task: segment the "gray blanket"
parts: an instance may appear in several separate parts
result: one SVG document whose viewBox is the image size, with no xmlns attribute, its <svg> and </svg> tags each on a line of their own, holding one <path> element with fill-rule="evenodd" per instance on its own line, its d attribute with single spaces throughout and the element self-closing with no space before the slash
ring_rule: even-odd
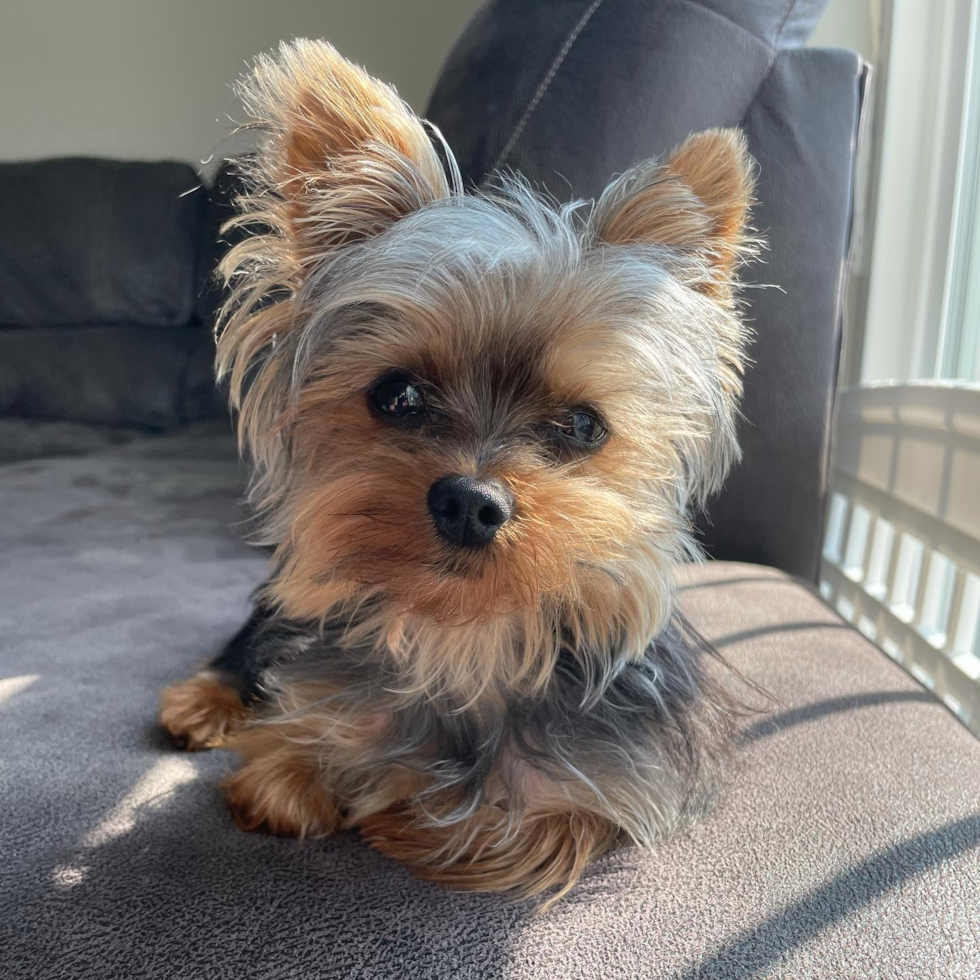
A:
<svg viewBox="0 0 980 980">
<path fill-rule="evenodd" d="M 779 700 L 771 716 L 751 718 L 717 811 L 693 830 L 648 854 L 626 847 L 599 861 L 566 899 L 542 916 L 529 903 L 455 893 L 416 880 L 351 836 L 303 843 L 235 830 L 215 785 L 233 762 L 226 752 L 186 756 L 170 749 L 154 725 L 156 692 L 213 653 L 241 622 L 265 558 L 239 541 L 236 504 L 242 477 L 221 427 L 150 439 L 86 456 L 7 464 L 0 470 L 0 976 L 7 980 L 275 978 L 512 978 L 516 980 L 749 978 L 973 978 L 980 974 L 980 746 L 941 705 L 802 586 L 774 571 L 747 565 L 707 565 L 688 574 L 680 599 L 690 616 L 738 667 L 767 686 Z"/>
</svg>

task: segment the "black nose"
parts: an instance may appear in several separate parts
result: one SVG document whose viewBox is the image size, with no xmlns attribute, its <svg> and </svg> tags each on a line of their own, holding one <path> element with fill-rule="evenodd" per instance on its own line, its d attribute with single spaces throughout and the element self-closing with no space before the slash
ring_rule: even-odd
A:
<svg viewBox="0 0 980 980">
<path fill-rule="evenodd" d="M 513 514 L 513 505 L 509 494 L 498 481 L 483 480 L 461 475 L 452 475 L 441 478 L 433 484 L 428 493 L 428 506 L 437 529 L 444 538 L 457 545 L 468 547 L 478 547 L 488 543 Z"/>
</svg>

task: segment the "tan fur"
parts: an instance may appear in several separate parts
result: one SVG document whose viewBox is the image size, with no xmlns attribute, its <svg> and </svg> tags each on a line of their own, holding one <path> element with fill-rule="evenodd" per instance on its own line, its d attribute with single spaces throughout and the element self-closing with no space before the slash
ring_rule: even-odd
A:
<svg viewBox="0 0 980 980">
<path fill-rule="evenodd" d="M 243 765 L 224 781 L 223 788 L 238 827 L 248 831 L 263 828 L 274 834 L 304 839 L 329 835 L 338 828 L 340 817 L 336 804 L 324 782 L 322 770 L 315 755 L 289 740 L 276 726 L 257 725 L 238 733 L 231 746 L 244 761 Z"/>
<path fill-rule="evenodd" d="M 363 618 L 355 635 L 369 637 L 412 668 L 418 689 L 453 690 L 469 700 L 495 677 L 536 688 L 547 678 L 553 658 L 555 618 L 566 613 L 582 639 L 601 647 L 609 633 L 624 634 L 638 653 L 665 620 L 668 570 L 683 556 L 665 549 L 661 541 L 679 529 L 671 482 L 684 468 L 672 441 L 678 434 L 701 438 L 710 420 L 623 387 L 634 353 L 618 341 L 618 324 L 605 325 L 601 293 L 591 287 L 558 300 L 552 283 L 543 281 L 541 302 L 550 316 L 531 319 L 515 298 L 513 314 L 529 319 L 517 346 L 507 308 L 487 323 L 480 310 L 458 310 L 454 324 L 421 310 L 406 310 L 405 324 L 393 325 L 375 359 L 366 358 L 363 343 L 349 351 L 339 344 L 301 393 L 290 425 L 297 471 L 284 510 L 280 568 L 267 594 L 290 617 L 315 620 L 364 602 L 374 589 L 383 589 L 387 604 L 381 613 Z M 531 420 L 579 402 L 603 404 L 616 417 L 630 420 L 600 452 L 561 472 L 535 452 L 514 448 L 480 470 L 505 482 L 519 502 L 516 517 L 502 532 L 492 554 L 462 558 L 468 575 L 450 579 L 440 572 L 440 545 L 431 532 L 424 499 L 433 474 L 478 471 L 475 458 L 435 446 L 396 443 L 367 409 L 362 391 L 388 363 L 439 366 L 447 412 L 466 418 L 488 397 L 480 376 L 469 374 L 475 346 L 519 362 L 537 348 L 551 351 L 539 367 L 540 402 L 517 407 Z M 611 563 L 621 570 L 618 584 L 603 571 Z"/>
<path fill-rule="evenodd" d="M 253 830 L 261 827 L 282 835 L 302 837 L 323 836 L 350 824 L 348 813 L 389 807 L 400 798 L 409 797 L 418 787 L 417 780 L 378 771 L 368 780 L 349 786 L 342 774 L 349 770 L 383 738 L 387 721 L 384 713 L 367 715 L 333 702 L 336 691 L 320 685 L 294 685 L 283 693 L 275 711 L 238 732 L 228 745 L 245 763 L 225 781 L 224 788 L 237 821 L 244 829 Z M 347 817 L 341 815 L 341 803 L 348 812 Z"/>
<path fill-rule="evenodd" d="M 668 611 L 655 600 L 664 593 L 668 558 L 654 548 L 656 533 L 674 530 L 669 518 L 647 510 L 634 488 L 646 468 L 634 462 L 640 451 L 625 439 L 579 466 L 577 475 L 556 472 L 546 460 L 514 453 L 483 473 L 499 477 L 514 493 L 519 505 L 515 519 L 503 530 L 492 554 L 459 558 L 467 574 L 449 578 L 441 572 L 441 554 L 424 509 L 431 473 L 476 471 L 473 458 L 443 456 L 419 446 L 411 455 L 385 441 L 361 401 L 349 406 L 327 400 L 335 385 L 325 382 L 309 395 L 318 398 L 317 412 L 332 418 L 329 446 L 307 441 L 301 428 L 296 437 L 311 473 L 294 496 L 280 571 L 270 584 L 267 594 L 295 619 L 317 619 L 381 589 L 387 602 L 376 613 L 362 613 L 348 640 L 375 644 L 412 675 L 412 688 L 432 694 L 446 690 L 469 700 L 504 676 L 510 686 L 537 690 L 547 679 L 553 659 L 556 620 L 563 612 L 582 641 L 600 646 L 611 631 L 623 632 L 638 653 Z M 617 583 L 601 570 L 613 561 L 622 568 L 623 581 Z M 348 454 L 360 460 L 356 472 L 340 473 Z M 333 369 L 341 373 L 347 365 L 339 358 Z M 623 541 L 642 542 L 625 552 Z M 341 574 L 323 575 L 331 567 Z"/>
<path fill-rule="evenodd" d="M 235 690 L 210 673 L 203 672 L 161 691 L 160 697 L 159 721 L 176 743 L 189 750 L 197 750 L 218 747 L 234 731 L 244 724 L 249 714 Z"/>
<path fill-rule="evenodd" d="M 572 888 L 590 862 L 616 842 L 618 831 L 612 822 L 585 811 L 529 812 L 524 814 L 519 832 L 507 834 L 502 812 L 480 812 L 470 820 L 447 829 L 420 824 L 411 810 L 397 808 L 374 815 L 360 824 L 359 832 L 372 847 L 405 865 L 415 876 L 451 887 L 482 892 L 509 892 L 529 898 L 547 891 L 553 892 L 538 911 L 545 911 Z"/>
<path fill-rule="evenodd" d="M 685 250 L 696 250 L 709 256 L 715 274 L 697 287 L 726 302 L 733 298 L 732 277 L 745 256 L 753 253 L 755 243 L 746 235 L 746 224 L 754 187 L 753 166 L 745 138 L 738 130 L 716 128 L 690 136 L 669 158 L 664 166 L 653 164 L 637 170 L 627 186 L 612 185 L 598 206 L 598 235 L 609 244 L 663 243 Z"/>
<path fill-rule="evenodd" d="M 731 129 L 714 129 L 693 135 L 669 157 L 665 167 L 686 183 L 704 206 L 710 222 L 709 237 L 715 250 L 714 255 L 715 263 L 727 278 L 734 272 L 740 260 L 740 251 L 746 243 L 745 229 L 749 210 L 753 201 L 754 177 L 754 163 L 749 155 L 746 138 L 740 131 Z"/>
<path fill-rule="evenodd" d="M 239 85 L 239 94 L 252 120 L 248 127 L 262 130 L 265 135 L 251 173 L 252 191 L 238 202 L 242 213 L 229 223 L 263 231 L 239 244 L 224 260 L 222 270 L 234 289 L 219 331 L 217 367 L 219 377 L 230 373 L 233 405 L 240 406 L 240 394 L 248 363 L 282 331 L 290 328 L 295 315 L 294 296 L 314 264 L 341 245 L 382 231 L 390 222 L 450 193 L 442 168 L 421 124 L 392 90 L 340 56 L 329 43 L 298 40 L 280 47 L 279 57 L 260 56 L 251 75 Z M 240 416 L 240 428 L 257 448 L 263 441 L 254 430 L 254 417 L 246 404 Z M 270 307 L 265 301 L 271 289 L 281 300 Z"/>
</svg>

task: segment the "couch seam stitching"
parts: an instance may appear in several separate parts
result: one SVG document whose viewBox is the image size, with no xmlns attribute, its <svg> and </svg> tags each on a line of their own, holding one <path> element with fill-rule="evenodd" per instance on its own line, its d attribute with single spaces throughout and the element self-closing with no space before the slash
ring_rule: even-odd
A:
<svg viewBox="0 0 980 980">
<path fill-rule="evenodd" d="M 790 16 L 797 5 L 798 0 L 789 0 L 785 9 L 773 40 L 773 46 L 774 50 L 778 50 L 786 25 Z"/>
<path fill-rule="evenodd" d="M 708 17 L 722 21 L 738 31 L 757 41 L 768 49 L 772 48 L 774 42 L 766 35 L 760 35 L 749 27 L 736 20 L 730 15 L 710 7 L 705 6 L 701 0 L 679 0 L 687 6 L 694 8 Z M 789 0 L 794 3 L 798 0 Z"/>
<path fill-rule="evenodd" d="M 549 70 L 543 78 L 491 169 L 496 172 L 503 166 L 526 128 L 531 117 L 546 93 L 577 39 L 604 0 L 593 0 L 569 34 L 564 44 L 556 56 Z"/>
<path fill-rule="evenodd" d="M 771 76 L 782 50 L 779 46 L 783 32 L 790 16 L 797 6 L 798 0 L 788 0 L 779 24 L 771 46 L 771 56 L 766 70 L 756 89 L 752 98 L 740 117 L 739 128 L 744 129 L 747 115 L 758 97 L 759 93 Z"/>
</svg>

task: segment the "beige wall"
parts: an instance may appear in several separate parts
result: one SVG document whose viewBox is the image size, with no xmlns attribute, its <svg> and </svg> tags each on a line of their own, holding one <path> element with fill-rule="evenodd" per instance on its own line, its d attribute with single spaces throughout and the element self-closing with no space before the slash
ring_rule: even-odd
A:
<svg viewBox="0 0 980 980">
<path fill-rule="evenodd" d="M 223 143 L 232 126 L 226 115 L 237 115 L 229 85 L 252 56 L 292 36 L 324 36 L 345 54 L 392 83 L 415 108 L 423 109 L 437 72 L 457 35 L 483 0 L 0 0 L 0 159 L 26 159 L 71 153 L 143 159 L 176 158 L 195 164 L 231 151 L 234 144 Z M 865 0 L 833 0 L 814 38 L 816 43 L 856 47 L 866 53 L 871 40 Z"/>
<path fill-rule="evenodd" d="M 836 48 L 847 48 L 856 51 L 869 61 L 874 62 L 877 51 L 877 25 L 881 0 L 831 0 L 810 40 L 812 46 Z"/>
<path fill-rule="evenodd" d="M 236 112 L 229 86 L 249 58 L 292 36 L 321 36 L 332 40 L 343 53 L 393 83 L 410 103 L 421 110 L 449 48 L 482 0 L 0 0 L 0 159 L 26 159 L 71 153 L 143 159 L 178 158 L 196 165 L 212 154 L 222 156 L 221 142 L 232 127 L 225 115 Z"/>
</svg>

